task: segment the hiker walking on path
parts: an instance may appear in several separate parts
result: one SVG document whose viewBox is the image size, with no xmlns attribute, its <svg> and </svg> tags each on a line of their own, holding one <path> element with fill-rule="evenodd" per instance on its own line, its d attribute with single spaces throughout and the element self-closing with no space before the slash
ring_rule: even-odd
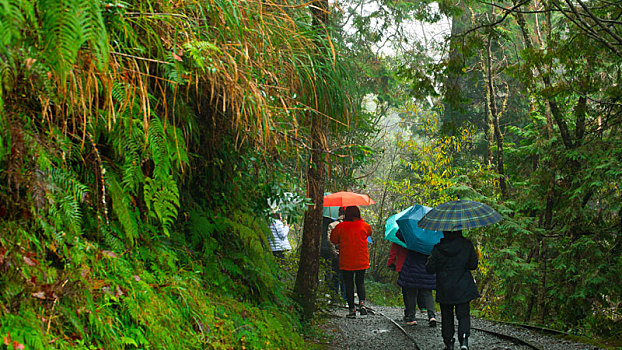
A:
<svg viewBox="0 0 622 350">
<path fill-rule="evenodd" d="M 361 219 L 359 207 L 355 206 L 348 206 L 345 210 L 345 214 L 344 221 L 338 224 L 332 231 L 330 235 L 330 241 L 339 247 L 339 266 L 343 276 L 345 285 L 347 303 L 349 309 L 348 318 L 356 318 L 356 306 L 354 303 L 354 286 L 356 283 L 356 288 L 359 300 L 359 315 L 364 317 L 368 314 L 364 304 L 366 297 L 364 282 L 365 272 L 370 266 L 368 244 L 367 238 L 371 236 L 372 230 L 370 225 Z"/>
<path fill-rule="evenodd" d="M 454 349 L 454 309 L 458 324 L 458 339 L 462 350 L 468 350 L 468 338 L 470 334 L 470 301 L 479 297 L 476 285 L 470 270 L 475 270 L 478 265 L 478 257 L 472 242 L 462 236 L 462 231 L 444 231 L 444 236 L 439 243 L 435 245 L 426 265 L 427 272 L 436 274 L 437 289 L 436 300 L 440 303 L 442 322 L 442 335 L 446 350 Z"/>
<path fill-rule="evenodd" d="M 402 291 L 405 308 L 405 320 L 407 325 L 417 325 L 416 314 L 417 301 L 420 296 L 428 315 L 428 324 L 432 327 L 436 326 L 436 317 L 432 290 L 436 288 L 436 274 L 426 272 L 426 263 L 428 259 L 428 255 L 404 248 L 406 252 L 406 256 L 399 275 L 397 284 L 402 287 Z M 401 240 L 403 240 L 402 234 L 399 230 L 396 235 Z"/>
<path fill-rule="evenodd" d="M 400 245 L 395 243 L 392 243 L 389 254 L 389 257 L 387 262 L 387 266 L 390 270 L 398 272 L 398 280 L 399 278 L 399 274 L 402 268 L 404 262 L 406 258 L 408 250 Z M 401 288 L 404 305 L 404 321 L 407 321 L 408 317 L 407 306 L 407 298 L 405 289 Z"/>
<path fill-rule="evenodd" d="M 282 220 L 281 214 L 275 212 L 272 216 L 270 226 L 271 236 L 269 240 L 270 247 L 273 254 L 277 259 L 282 260 L 285 256 L 285 252 L 291 250 L 291 246 L 288 240 L 288 235 L 290 227 L 287 223 Z"/>
<path fill-rule="evenodd" d="M 330 269 L 326 278 L 330 288 L 333 292 L 335 297 L 341 295 L 343 298 L 342 304 L 346 299 L 345 290 L 342 274 L 339 268 L 339 263 L 338 248 L 331 242 L 329 238 L 332 231 L 337 225 L 343 221 L 345 212 L 345 208 L 340 206 L 338 213 L 339 217 L 335 220 L 326 216 L 323 217 L 323 225 L 322 236 L 320 250 L 320 256 L 325 259 Z"/>
</svg>

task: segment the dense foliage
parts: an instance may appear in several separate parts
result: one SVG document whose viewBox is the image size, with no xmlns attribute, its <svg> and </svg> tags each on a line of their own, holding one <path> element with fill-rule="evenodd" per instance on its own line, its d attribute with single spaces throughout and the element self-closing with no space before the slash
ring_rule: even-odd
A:
<svg viewBox="0 0 622 350">
<path fill-rule="evenodd" d="M 622 32 L 620 4 L 607 1 L 551 1 L 489 2 L 480 1 L 440 2 L 441 7 L 424 10 L 430 13 L 438 11 L 452 18 L 448 55 L 436 65 L 420 62 L 404 62 L 397 71 L 403 82 L 412 88 L 412 95 L 442 96 L 437 103 L 423 109 L 438 114 L 439 129 L 421 133 L 407 125 L 421 124 L 425 118 L 399 114 L 404 126 L 386 145 L 385 168 L 375 189 L 377 196 L 390 198 L 380 210 L 378 231 L 384 218 L 414 203 L 435 205 L 435 199 L 429 195 L 478 200 L 490 204 L 505 216 L 505 221 L 493 227 L 469 232 L 469 236 L 477 242 L 482 253 L 482 267 L 477 278 L 483 297 L 479 302 L 484 314 L 491 317 L 543 324 L 579 334 L 597 335 L 614 341 L 622 335 L 620 302 L 622 294 L 620 275 L 622 271 L 620 231 L 622 227 L 621 184 L 622 174 L 620 88 L 622 63 L 618 47 Z M 436 150 L 433 145 L 448 137 L 463 137 L 466 129 L 468 137 L 460 150 L 454 149 L 442 157 L 434 157 Z M 451 173 L 447 187 L 439 188 L 435 179 L 426 177 L 429 159 Z M 378 1 L 379 11 L 404 11 L 413 14 L 406 2 Z M 421 64 L 430 68 L 421 76 Z M 375 266 L 382 267 L 384 252 Z M 413 57 L 412 50 L 403 53 L 403 57 Z"/>
<path fill-rule="evenodd" d="M 383 239 L 385 218 L 414 203 L 432 206 L 457 197 L 485 202 L 505 216 L 501 224 L 468 232 L 483 256 L 477 278 L 482 297 L 476 305 L 483 316 L 541 324 L 614 341 L 621 338 L 622 206 L 621 69 L 622 7 L 615 1 L 429 1 L 362 0 L 329 2 L 323 1 L 196 1 L 0 0 L 0 334 L 4 348 L 304 348 L 299 310 L 312 310 L 315 296 L 324 294 L 316 269 L 318 234 L 311 225 L 320 221 L 310 199 L 321 191 L 357 190 L 370 194 L 378 204 L 364 209 L 364 218 L 374 226 L 370 300 L 395 302 L 394 274 L 384 269 L 389 246 Z M 277 204 L 293 225 L 294 248 L 286 266 L 275 265 L 265 241 L 268 203 Z M 446 43 L 413 36 L 414 20 L 438 24 L 446 18 L 452 21 Z M 304 263 L 296 283 L 306 288 L 302 296 L 292 292 L 297 258 Z"/>
<path fill-rule="evenodd" d="M 334 47 L 321 28 L 312 28 L 310 8 L 282 2 L 185 1 L 177 2 L 145 1 L 112 2 L 64 0 L 4 1 L 0 1 L 0 326 L 4 346 L 34 348 L 302 348 L 301 330 L 289 286 L 284 284 L 265 244 L 267 199 L 294 189 L 294 199 L 300 196 L 294 176 L 305 161 L 310 114 L 331 114 L 336 121 L 347 112 Z M 290 209 L 300 211 L 301 200 Z"/>
</svg>

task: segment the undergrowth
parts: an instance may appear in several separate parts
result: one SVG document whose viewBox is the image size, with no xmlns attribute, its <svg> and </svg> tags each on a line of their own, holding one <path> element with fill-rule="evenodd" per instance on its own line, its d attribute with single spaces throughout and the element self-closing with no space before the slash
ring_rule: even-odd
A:
<svg viewBox="0 0 622 350">
<path fill-rule="evenodd" d="M 399 307 L 403 307 L 403 301 L 400 287 L 393 283 L 386 283 L 375 281 L 371 279 L 366 279 L 365 284 L 365 288 L 368 301 L 376 305 Z"/>
<path fill-rule="evenodd" d="M 300 325 L 285 285 L 275 276 L 279 268 L 266 253 L 262 245 L 263 230 L 248 214 L 238 213 L 230 218 L 214 219 L 193 212 L 191 219 L 193 232 L 189 232 L 190 241 L 183 245 L 173 241 L 162 241 L 122 251 L 113 251 L 93 241 L 80 237 L 61 245 L 43 237 L 34 229 L 13 221 L 2 221 L 0 229 L 0 301 L 3 306 L 0 310 L 0 333 L 10 348 L 22 345 L 29 349 L 156 349 L 302 348 L 303 341 L 299 333 Z M 194 247 L 202 247 L 204 255 L 197 259 Z M 209 232 L 211 237 L 195 237 Z M 223 242 L 213 237 L 227 237 Z"/>
</svg>

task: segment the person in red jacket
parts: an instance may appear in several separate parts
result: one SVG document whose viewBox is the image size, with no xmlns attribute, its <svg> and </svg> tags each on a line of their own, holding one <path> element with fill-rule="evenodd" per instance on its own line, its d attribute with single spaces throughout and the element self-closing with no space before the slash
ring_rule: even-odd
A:
<svg viewBox="0 0 622 350">
<path fill-rule="evenodd" d="M 338 224 L 333 230 L 330 235 L 330 241 L 339 247 L 339 267 L 342 272 L 345 284 L 346 295 L 349 311 L 347 318 L 356 318 L 356 306 L 354 303 L 354 285 L 356 282 L 356 288 L 359 300 L 359 313 L 361 317 L 367 316 L 367 311 L 364 305 L 366 298 L 364 282 L 365 272 L 370 266 L 368 244 L 367 238 L 371 236 L 372 230 L 370 225 L 361 219 L 359 207 L 351 206 L 345 208 L 345 214 L 344 221 Z"/>
</svg>

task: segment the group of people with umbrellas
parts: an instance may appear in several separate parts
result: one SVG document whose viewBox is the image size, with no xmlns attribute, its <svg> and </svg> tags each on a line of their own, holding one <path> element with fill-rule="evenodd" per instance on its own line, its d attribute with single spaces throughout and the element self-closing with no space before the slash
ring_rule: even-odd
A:
<svg viewBox="0 0 622 350">
<path fill-rule="evenodd" d="M 389 267 L 399 272 L 398 283 L 401 287 L 405 306 L 404 320 L 409 325 L 416 324 L 415 313 L 418 294 L 428 312 L 428 322 L 431 327 L 437 325 L 431 290 L 436 289 L 436 300 L 441 306 L 441 332 L 446 349 L 454 349 L 455 335 L 454 314 L 458 321 L 458 339 L 461 350 L 468 350 L 468 340 L 470 332 L 470 301 L 480 296 L 471 272 L 478 267 L 478 255 L 472 243 L 462 235 L 462 231 L 499 222 L 503 217 L 493 209 L 483 203 L 467 200 L 456 200 L 444 203 L 434 208 L 416 204 L 390 217 L 386 223 L 385 238 L 393 243 L 388 263 Z M 357 307 L 361 316 L 368 315 L 365 306 L 364 272 L 369 268 L 368 240 L 371 235 L 371 226 L 361 219 L 358 205 L 375 204 L 368 196 L 347 192 L 338 192 L 324 197 L 324 207 L 346 207 L 343 221 L 334 226 L 327 238 L 339 248 L 339 267 L 344 277 L 346 298 L 349 310 L 347 317 L 355 319 Z M 354 305 L 354 288 L 355 284 L 360 304 Z"/>
</svg>

